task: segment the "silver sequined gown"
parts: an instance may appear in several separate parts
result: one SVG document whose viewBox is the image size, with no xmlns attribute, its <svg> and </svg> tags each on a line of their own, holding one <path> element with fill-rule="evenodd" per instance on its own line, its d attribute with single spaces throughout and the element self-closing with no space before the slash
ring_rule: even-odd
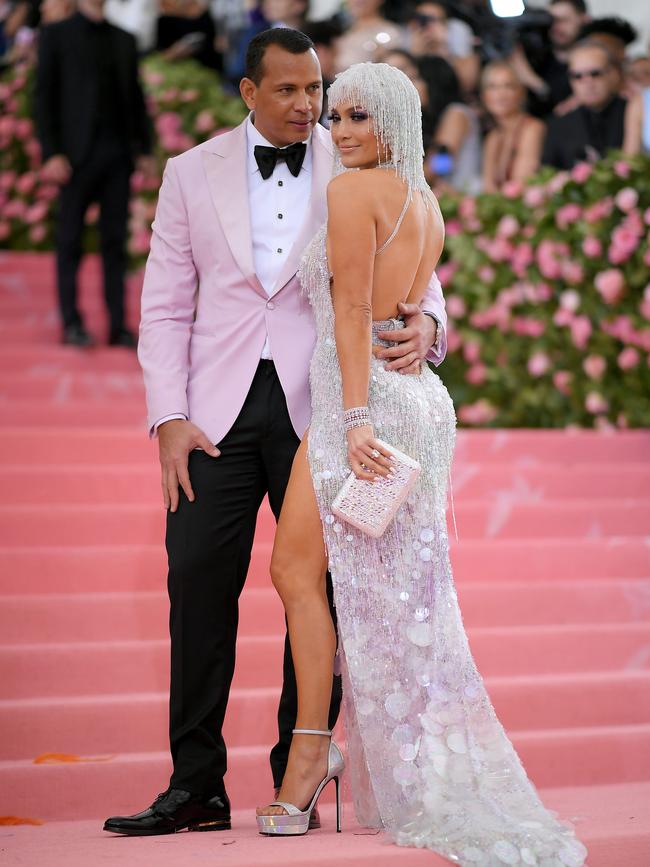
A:
<svg viewBox="0 0 650 867">
<path fill-rule="evenodd" d="M 333 518 L 329 507 L 349 471 L 343 421 L 341 378 L 334 337 L 334 320 L 323 226 L 306 251 L 298 274 L 315 313 L 317 341 L 310 372 L 313 413 L 308 438 L 309 461 L 323 526 L 335 596 L 343 673 L 350 774 L 357 815 L 362 824 L 384 827 L 400 845 L 429 848 L 466 867 L 500 867 L 518 864 L 545 867 L 577 867 L 584 863 L 586 851 L 573 832 L 544 807 L 497 718 L 467 643 L 450 566 L 446 520 L 447 483 L 455 440 L 455 415 L 452 401 L 440 378 L 426 366 L 419 377 L 385 371 L 382 362 L 372 359 L 368 404 L 376 435 L 417 459 L 423 468 L 415 489 L 381 539 L 374 539 Z"/>
</svg>

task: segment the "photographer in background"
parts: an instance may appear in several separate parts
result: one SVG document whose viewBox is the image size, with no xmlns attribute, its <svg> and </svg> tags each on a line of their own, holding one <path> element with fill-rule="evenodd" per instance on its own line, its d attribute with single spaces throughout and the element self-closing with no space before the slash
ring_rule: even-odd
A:
<svg viewBox="0 0 650 867">
<path fill-rule="evenodd" d="M 582 29 L 589 19 L 585 0 L 551 0 L 546 14 L 542 9 L 524 13 L 518 26 L 520 37 L 509 58 L 509 62 L 528 91 L 528 107 L 531 113 L 542 118 L 552 113 L 562 115 L 576 108 L 577 102 L 573 95 L 568 75 L 568 53 L 578 39 Z M 532 16 L 531 25 L 527 27 L 526 16 Z"/>
<path fill-rule="evenodd" d="M 476 90 L 480 69 L 480 60 L 474 49 L 474 36 L 468 24 L 458 19 L 450 17 L 447 5 L 443 2 L 418 2 L 415 7 L 408 24 L 409 42 L 412 54 L 417 58 L 438 57 L 444 59 L 452 66 L 459 80 L 463 93 L 470 94 Z"/>
<path fill-rule="evenodd" d="M 605 156 L 608 150 L 622 147 L 624 136 L 624 121 L 626 101 L 619 96 L 621 70 L 616 60 L 602 43 L 589 40 L 576 44 L 569 56 L 569 76 L 578 107 L 564 116 L 554 117 L 550 120 L 542 157 L 542 163 L 563 170 L 569 170 L 578 162 L 586 160 L 593 162 Z"/>
</svg>

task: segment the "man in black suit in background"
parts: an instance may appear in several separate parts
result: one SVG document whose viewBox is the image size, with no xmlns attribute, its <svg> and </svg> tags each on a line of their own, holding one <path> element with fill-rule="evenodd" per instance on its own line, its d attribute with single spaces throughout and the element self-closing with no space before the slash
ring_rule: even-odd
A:
<svg viewBox="0 0 650 867">
<path fill-rule="evenodd" d="M 130 34 L 108 23 L 103 16 L 104 0 L 79 0 L 76 15 L 43 28 L 40 34 L 36 86 L 36 121 L 43 154 L 44 173 L 61 186 L 56 240 L 58 289 L 64 343 L 84 347 L 92 345 L 93 340 L 86 330 L 77 307 L 77 274 L 82 252 L 82 235 L 86 210 L 93 201 L 100 205 L 100 231 L 105 295 L 110 321 L 109 344 L 134 348 L 137 340 L 124 324 L 124 292 L 129 192 L 129 181 L 137 160 L 144 171 L 151 172 L 151 128 L 138 75 L 138 60 L 135 40 Z"/>
</svg>

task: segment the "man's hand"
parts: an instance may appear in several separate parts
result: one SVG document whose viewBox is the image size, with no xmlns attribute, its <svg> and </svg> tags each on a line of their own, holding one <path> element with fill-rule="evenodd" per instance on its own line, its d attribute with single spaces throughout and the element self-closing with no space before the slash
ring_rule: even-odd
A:
<svg viewBox="0 0 650 867">
<path fill-rule="evenodd" d="M 158 428 L 159 452 L 162 473 L 161 482 L 165 508 L 174 513 L 178 507 L 179 495 L 178 486 L 181 485 L 189 501 L 193 502 L 195 498 L 188 473 L 188 454 L 196 447 L 202 448 L 205 452 L 213 457 L 218 457 L 221 453 L 199 428 L 191 422 L 180 419 L 174 419 L 164 423 Z"/>
<path fill-rule="evenodd" d="M 65 155 L 54 155 L 47 160 L 43 165 L 41 171 L 44 178 L 59 185 L 65 185 L 69 180 L 72 173 L 72 169 L 69 161 Z"/>
<path fill-rule="evenodd" d="M 400 303 L 398 307 L 400 312 L 405 318 L 406 328 L 393 331 L 378 332 L 380 339 L 397 343 L 399 345 L 373 350 L 377 358 L 384 359 L 391 359 L 386 365 L 387 370 L 396 370 L 404 374 L 420 374 L 421 363 L 426 357 L 437 336 L 437 324 L 433 318 L 424 314 L 418 305 L 414 304 Z"/>
</svg>

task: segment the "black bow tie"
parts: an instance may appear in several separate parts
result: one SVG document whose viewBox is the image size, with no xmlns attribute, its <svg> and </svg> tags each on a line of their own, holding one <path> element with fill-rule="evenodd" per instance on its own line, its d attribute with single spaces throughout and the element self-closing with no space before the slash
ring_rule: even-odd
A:
<svg viewBox="0 0 650 867">
<path fill-rule="evenodd" d="M 258 145 L 254 147 L 254 155 L 262 177 L 265 180 L 271 177 L 278 160 L 284 159 L 290 172 L 294 177 L 298 176 L 303 163 L 306 151 L 306 144 L 298 142 L 282 149 L 268 146 L 264 146 Z"/>
</svg>

